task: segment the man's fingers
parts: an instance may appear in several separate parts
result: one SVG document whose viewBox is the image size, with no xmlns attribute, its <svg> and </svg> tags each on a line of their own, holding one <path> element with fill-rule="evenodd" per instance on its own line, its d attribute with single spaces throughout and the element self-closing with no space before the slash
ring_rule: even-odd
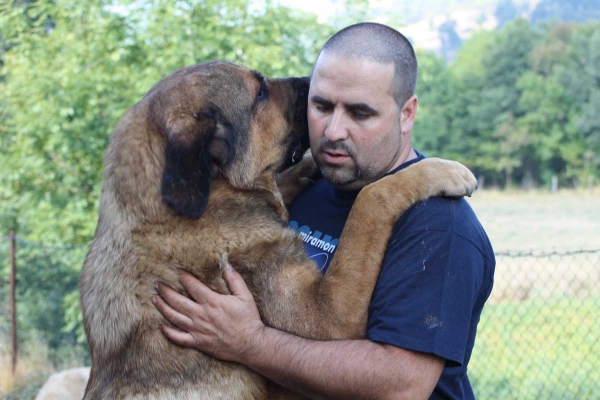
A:
<svg viewBox="0 0 600 400">
<path fill-rule="evenodd" d="M 193 322 L 191 318 L 179 312 L 174 309 L 160 296 L 153 296 L 152 301 L 156 307 L 166 319 L 170 321 L 174 325 L 182 329 L 187 330 L 191 329 L 193 326 Z"/>
<path fill-rule="evenodd" d="M 189 333 L 180 331 L 176 329 L 170 327 L 166 325 L 162 325 L 161 330 L 166 337 L 173 342 L 180 345 L 189 347 L 193 347 L 195 343 L 194 337 Z"/>
<path fill-rule="evenodd" d="M 210 289 L 194 276 L 186 271 L 180 270 L 179 275 L 179 280 L 182 285 L 197 303 L 202 304 L 206 304 L 210 299 L 214 300 L 214 296 L 218 295 Z"/>
<path fill-rule="evenodd" d="M 240 274 L 232 268 L 232 267 L 229 263 L 225 263 L 223 275 L 231 293 L 235 296 L 243 298 L 253 297 Z"/>
<path fill-rule="evenodd" d="M 160 296 L 171 308 L 179 313 L 191 318 L 195 313 L 195 309 L 198 309 L 198 304 L 192 300 L 185 296 L 177 292 L 170 287 L 166 285 L 162 284 L 158 284 L 157 290 Z"/>
</svg>

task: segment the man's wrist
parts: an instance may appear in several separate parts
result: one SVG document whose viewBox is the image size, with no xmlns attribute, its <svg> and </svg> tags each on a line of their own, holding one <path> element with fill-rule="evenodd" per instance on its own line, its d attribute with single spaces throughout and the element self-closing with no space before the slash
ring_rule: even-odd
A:
<svg viewBox="0 0 600 400">
<path fill-rule="evenodd" d="M 265 344 L 269 341 L 268 337 L 273 334 L 269 331 L 275 331 L 274 329 L 262 324 L 260 326 L 253 330 L 252 334 L 249 334 L 245 343 L 240 352 L 238 352 L 236 362 L 243 364 L 251 368 L 256 364 L 260 357 L 264 357 L 265 352 L 267 348 Z"/>
<path fill-rule="evenodd" d="M 257 330 L 247 342 L 245 350 L 239 353 L 238 362 L 261 374 L 271 378 L 274 372 L 278 375 L 282 372 L 275 372 L 279 370 L 283 360 L 290 361 L 290 346 L 294 343 L 293 348 L 296 349 L 299 344 L 295 342 L 301 342 L 304 338 L 297 337 L 287 332 L 264 325 Z"/>
</svg>

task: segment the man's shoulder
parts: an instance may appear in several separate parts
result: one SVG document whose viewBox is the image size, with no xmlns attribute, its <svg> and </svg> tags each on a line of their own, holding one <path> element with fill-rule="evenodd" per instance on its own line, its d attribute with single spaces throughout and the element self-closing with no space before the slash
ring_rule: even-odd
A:
<svg viewBox="0 0 600 400">
<path fill-rule="evenodd" d="M 416 203 L 409 208 L 399 219 L 398 224 L 403 226 L 405 232 L 409 232 L 421 230 L 433 230 L 446 231 L 453 230 L 457 224 L 462 225 L 466 222 L 471 222 L 478 219 L 465 199 L 461 198 L 452 198 L 440 196 L 430 198 Z M 457 214 L 466 217 L 470 221 L 456 221 Z"/>
<path fill-rule="evenodd" d="M 456 235 L 470 242 L 483 253 L 489 255 L 493 253 L 487 234 L 470 205 L 464 198 L 441 197 L 433 197 L 415 204 L 402 215 L 396 225 L 393 233 L 394 237 L 423 234 L 432 231 L 445 232 Z"/>
</svg>

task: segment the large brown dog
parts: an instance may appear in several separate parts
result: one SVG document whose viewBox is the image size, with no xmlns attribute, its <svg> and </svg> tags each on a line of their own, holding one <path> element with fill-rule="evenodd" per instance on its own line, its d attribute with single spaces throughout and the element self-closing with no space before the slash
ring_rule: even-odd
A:
<svg viewBox="0 0 600 400">
<path fill-rule="evenodd" d="M 302 241 L 286 225 L 286 212 L 275 179 L 278 172 L 291 157 L 292 149 L 300 152 L 306 148 L 293 145 L 306 138 L 306 98 L 308 83 L 303 79 L 266 79 L 257 73 L 229 63 L 214 62 L 183 69 L 162 80 L 118 122 L 105 157 L 104 183 L 97 232 L 84 263 L 80 283 L 82 308 L 92 359 L 92 368 L 85 399 L 257 399 L 294 397 L 239 364 L 222 362 L 195 350 L 176 346 L 164 337 L 158 327 L 166 322 L 151 302 L 157 280 L 181 291 L 176 266 L 191 272 L 216 291 L 229 293 L 218 266 L 225 255 L 244 277 L 256 299 L 262 317 L 267 324 L 306 337 L 325 339 L 363 337 L 369 303 L 390 232 L 397 217 L 413 203 L 438 194 L 461 196 L 474 189 L 475 180 L 467 169 L 456 163 L 430 158 L 363 189 L 355 203 L 329 271 L 323 277 L 306 255 Z M 292 183 L 300 178 L 295 171 L 305 168 L 301 165 L 285 172 Z"/>
</svg>

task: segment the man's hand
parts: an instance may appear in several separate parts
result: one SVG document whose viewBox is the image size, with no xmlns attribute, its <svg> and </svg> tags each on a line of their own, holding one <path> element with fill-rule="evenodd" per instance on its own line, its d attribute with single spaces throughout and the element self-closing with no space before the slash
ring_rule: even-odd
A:
<svg viewBox="0 0 600 400">
<path fill-rule="evenodd" d="M 152 299 L 159 311 L 178 329 L 167 326 L 160 327 L 166 337 L 177 344 L 194 348 L 224 360 L 242 363 L 262 375 L 294 391 L 311 398 L 370 399 L 425 399 L 429 397 L 441 374 L 445 361 L 437 356 L 410 351 L 390 345 L 384 345 L 366 340 L 317 341 L 303 338 L 265 326 L 262 322 L 253 298 L 241 276 L 227 264 L 223 275 L 232 295 L 222 295 L 213 291 L 187 272 L 180 272 L 180 282 L 194 300 L 188 298 L 163 285 L 158 288 L 159 295 Z"/>
<path fill-rule="evenodd" d="M 155 296 L 152 300 L 157 308 L 177 329 L 164 325 L 160 328 L 165 336 L 175 343 L 183 346 L 192 347 L 216 357 L 224 360 L 237 362 L 246 357 L 253 347 L 250 341 L 262 332 L 265 326 L 262 322 L 253 297 L 242 278 L 230 265 L 226 263 L 223 276 L 228 285 L 231 295 L 222 295 L 213 291 L 189 273 L 181 271 L 179 281 L 194 300 L 189 299 L 165 285 L 160 284 L 157 289 L 160 296 Z"/>
</svg>

